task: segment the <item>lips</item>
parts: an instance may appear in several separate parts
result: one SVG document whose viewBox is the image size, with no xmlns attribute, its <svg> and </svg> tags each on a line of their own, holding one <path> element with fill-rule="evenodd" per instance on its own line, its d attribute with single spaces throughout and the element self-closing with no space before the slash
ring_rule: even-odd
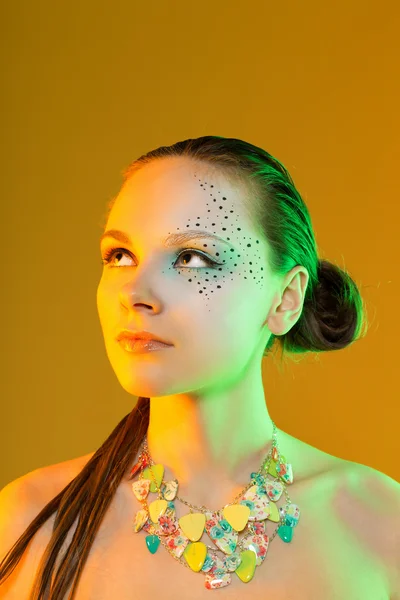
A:
<svg viewBox="0 0 400 600">
<path fill-rule="evenodd" d="M 131 340 L 140 340 L 147 341 L 151 340 L 161 342 L 168 345 L 172 345 L 171 343 L 165 340 L 150 332 L 144 331 L 136 332 L 131 330 L 123 329 L 118 334 L 116 337 L 116 340 L 119 341 L 126 339 Z"/>
</svg>

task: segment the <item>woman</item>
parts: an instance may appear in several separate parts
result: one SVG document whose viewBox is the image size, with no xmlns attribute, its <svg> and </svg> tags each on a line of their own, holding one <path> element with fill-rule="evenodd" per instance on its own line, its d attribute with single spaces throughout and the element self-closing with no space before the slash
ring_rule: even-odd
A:
<svg viewBox="0 0 400 600">
<path fill-rule="evenodd" d="M 154 150 L 136 160 L 125 172 L 124 186 L 108 208 L 101 249 L 104 267 L 96 299 L 108 357 L 122 388 L 140 398 L 130 414 L 125 417 L 95 453 L 35 471 L 9 485 L 2 491 L 3 555 L 0 574 L 5 597 L 60 600 L 162 598 L 203 598 L 213 589 L 223 588 L 227 598 L 368 599 L 390 598 L 396 584 L 394 520 L 398 523 L 399 487 L 395 481 L 373 469 L 325 453 L 276 428 L 268 412 L 261 367 L 263 356 L 270 356 L 275 339 L 285 354 L 339 350 L 360 339 L 365 320 L 360 292 L 348 274 L 326 260 L 319 260 L 309 212 L 284 166 L 265 151 L 239 139 L 205 136 Z M 146 332 L 164 343 L 143 342 Z"/>
</svg>

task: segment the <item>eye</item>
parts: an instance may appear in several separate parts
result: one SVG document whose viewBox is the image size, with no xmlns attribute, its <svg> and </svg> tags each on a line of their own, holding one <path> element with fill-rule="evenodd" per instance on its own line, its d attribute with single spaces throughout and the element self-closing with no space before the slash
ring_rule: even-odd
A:
<svg viewBox="0 0 400 600">
<path fill-rule="evenodd" d="M 205 262 L 208 267 L 212 267 L 220 264 L 215 261 L 201 252 L 189 249 L 187 249 L 180 253 L 177 258 L 177 259 L 176 263 L 180 257 L 185 256 L 195 256 Z M 196 267 L 185 267 L 188 268 L 198 268 Z"/>
<path fill-rule="evenodd" d="M 177 257 L 174 266 L 178 260 L 181 256 L 188 256 L 192 255 L 196 256 L 204 261 L 208 267 L 212 268 L 218 265 L 223 264 L 215 261 L 201 252 L 194 250 L 190 249 L 186 249 L 181 252 Z M 111 248 L 107 251 L 106 251 L 102 260 L 102 264 L 106 265 L 112 262 L 112 261 L 116 255 L 120 255 L 131 256 L 126 249 L 120 248 Z M 200 268 L 198 267 L 182 267 L 185 268 Z M 115 267 L 116 265 L 114 264 L 110 267 Z"/>
<path fill-rule="evenodd" d="M 102 260 L 102 264 L 105 265 L 109 264 L 113 260 L 114 254 L 115 256 L 118 252 L 119 255 L 124 255 L 128 256 L 129 255 L 128 251 L 125 250 L 121 248 L 111 248 L 105 252 Z M 115 265 L 109 265 L 112 267 Z"/>
</svg>

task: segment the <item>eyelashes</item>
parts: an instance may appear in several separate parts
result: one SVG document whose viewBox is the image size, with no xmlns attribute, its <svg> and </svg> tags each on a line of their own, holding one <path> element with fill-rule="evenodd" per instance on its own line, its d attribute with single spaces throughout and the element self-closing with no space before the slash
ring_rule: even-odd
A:
<svg viewBox="0 0 400 600">
<path fill-rule="evenodd" d="M 186 249 L 178 253 L 175 261 L 174 266 L 180 257 L 184 255 L 194 255 L 200 257 L 206 264 L 210 268 L 214 268 L 217 266 L 221 266 L 222 264 L 212 259 L 206 255 L 199 251 L 191 249 Z M 102 265 L 108 265 L 111 261 L 116 253 L 127 255 L 129 256 L 129 252 L 122 248 L 111 248 L 106 251 L 102 260 Z M 188 269 L 198 269 L 202 267 L 185 267 L 185 266 L 181 268 Z M 109 265 L 114 269 L 115 265 Z"/>
</svg>

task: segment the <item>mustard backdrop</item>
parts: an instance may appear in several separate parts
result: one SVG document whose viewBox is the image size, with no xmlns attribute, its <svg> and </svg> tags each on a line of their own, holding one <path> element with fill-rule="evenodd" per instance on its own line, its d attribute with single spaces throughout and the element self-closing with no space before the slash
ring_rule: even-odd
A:
<svg viewBox="0 0 400 600">
<path fill-rule="evenodd" d="M 106 203 L 117 193 L 122 182 L 121 172 L 133 159 L 155 147 L 191 137 L 218 135 L 241 138 L 266 149 L 286 165 L 309 208 L 320 253 L 349 270 L 366 301 L 369 330 L 365 338 L 348 349 L 308 357 L 298 364 L 289 363 L 282 374 L 264 358 L 263 373 L 269 412 L 279 427 L 328 453 L 371 466 L 399 480 L 397 349 L 399 336 L 399 199 L 398 190 L 399 88 L 398 3 L 338 0 L 331 6 L 316 0 L 303 2 L 161 1 L 150 3 L 140 1 L 26 2 L 4 4 L 0 30 L 3 60 L 2 107 L 2 240 L 1 480 L 2 485 L 36 468 L 81 456 L 97 449 L 136 400 L 121 388 L 108 362 L 96 309 L 96 290 L 102 267 L 98 242 Z"/>
</svg>

